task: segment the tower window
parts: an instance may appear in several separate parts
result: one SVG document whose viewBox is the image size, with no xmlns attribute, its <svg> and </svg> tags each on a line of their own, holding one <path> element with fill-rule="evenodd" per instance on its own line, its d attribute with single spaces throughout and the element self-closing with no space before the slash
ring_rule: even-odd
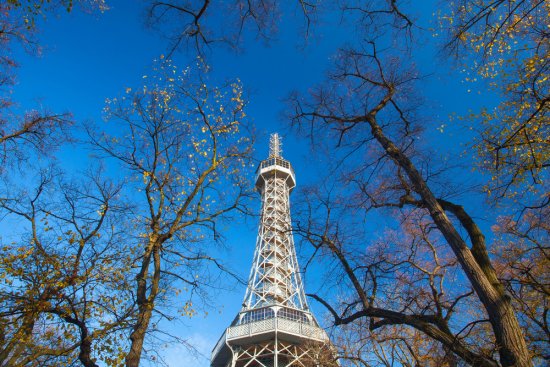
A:
<svg viewBox="0 0 550 367">
<path fill-rule="evenodd" d="M 258 309 L 250 311 L 245 314 L 241 320 L 240 324 L 244 324 L 257 321 L 273 318 L 275 317 L 275 315 L 274 311 L 270 308 L 260 308 L 262 309 Z"/>
<path fill-rule="evenodd" d="M 301 311 L 287 308 L 282 308 L 278 311 L 277 315 L 278 317 L 286 319 L 293 321 L 309 324 L 309 320 L 306 315 L 302 312 Z"/>
</svg>

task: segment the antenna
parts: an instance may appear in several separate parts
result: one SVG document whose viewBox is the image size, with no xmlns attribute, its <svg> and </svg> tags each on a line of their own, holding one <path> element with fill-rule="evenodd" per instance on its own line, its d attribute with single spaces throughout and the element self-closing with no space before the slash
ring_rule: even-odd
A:
<svg viewBox="0 0 550 367">
<path fill-rule="evenodd" d="M 282 144 L 280 139 L 278 133 L 272 133 L 270 136 L 270 147 L 269 158 L 280 157 L 282 152 L 281 148 Z"/>
</svg>

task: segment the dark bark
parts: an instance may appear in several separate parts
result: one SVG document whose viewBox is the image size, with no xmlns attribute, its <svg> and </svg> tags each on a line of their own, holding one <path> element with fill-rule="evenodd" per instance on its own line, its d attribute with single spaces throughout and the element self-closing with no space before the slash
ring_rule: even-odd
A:
<svg viewBox="0 0 550 367">
<path fill-rule="evenodd" d="M 443 199 L 437 199 L 438 202 L 444 210 L 453 214 L 459 221 L 462 226 L 468 233 L 472 245 L 470 250 L 475 259 L 495 289 L 504 295 L 505 289 L 501 282 L 500 282 L 492 265 L 488 254 L 484 234 L 464 208 L 464 207 Z M 409 196 L 404 196 L 400 198 L 400 206 L 408 204 L 423 208 L 426 207 L 422 201 L 415 200 Z"/>
<path fill-rule="evenodd" d="M 472 244 L 471 249 L 472 254 L 486 276 L 494 287 L 502 296 L 506 293 L 502 284 L 498 279 L 495 271 L 490 261 L 485 242 L 485 237 L 480 229 L 462 206 L 454 204 L 446 200 L 438 199 L 438 201 L 443 208 L 453 214 L 457 218 L 468 233 Z"/>
<path fill-rule="evenodd" d="M 532 366 L 529 352 L 526 345 L 521 328 L 515 315 L 509 298 L 502 290 L 502 286 L 495 287 L 491 278 L 487 276 L 486 272 L 491 273 L 492 266 L 487 267 L 484 263 L 483 249 L 478 248 L 483 244 L 478 241 L 476 250 L 482 263 L 480 264 L 445 213 L 441 205 L 429 188 L 423 178 L 409 158 L 398 148 L 394 142 L 387 138 L 375 118 L 377 109 L 366 117 L 366 122 L 370 125 L 372 134 L 388 155 L 405 171 L 415 190 L 421 197 L 434 222 L 447 241 L 485 308 L 489 316 L 498 345 L 501 365 L 505 367 L 528 367 Z M 479 237 L 474 232 L 474 238 Z"/>
<path fill-rule="evenodd" d="M 80 332 L 79 353 L 78 358 L 81 363 L 86 367 L 99 367 L 91 357 L 92 349 L 92 337 L 89 333 L 86 323 L 80 320 L 75 318 L 68 315 L 64 315 L 63 313 L 56 310 L 51 310 L 55 313 L 62 317 L 65 321 L 78 327 Z"/>
<path fill-rule="evenodd" d="M 382 65 L 375 52 L 371 56 L 380 76 L 380 80 L 366 78 L 367 82 L 384 90 L 384 94 L 377 105 L 371 108 L 369 112 L 363 115 L 347 115 L 344 111 L 340 116 L 320 102 L 329 112 L 325 114 L 316 109 L 312 112 L 303 112 L 298 102 L 298 118 L 321 119 L 329 123 L 333 122 L 338 125 L 337 130 L 347 134 L 355 126 L 366 123 L 370 128 L 370 134 L 383 150 L 408 178 L 414 192 L 420 196 L 421 206 L 426 209 L 437 227 L 446 240 L 471 284 L 487 313 L 495 336 L 501 364 L 504 367 L 531 367 L 532 363 L 521 328 L 512 307 L 510 297 L 505 294 L 503 286 L 498 280 L 488 257 L 483 235 L 475 223 L 461 207 L 447 202 L 441 202 L 436 198 L 424 179 L 411 160 L 385 133 L 377 120 L 377 114 L 390 104 L 399 110 L 394 101 L 395 87 L 391 82 L 387 81 L 382 72 Z M 471 250 L 446 214 L 444 207 L 455 215 L 471 236 L 472 243 Z M 354 285 L 362 302 L 365 294 Z M 441 342 L 430 330 L 423 330 L 428 335 Z M 450 349 L 462 357 L 455 349 Z M 345 270 L 350 275 L 350 269 Z M 408 197 L 407 200 L 414 200 Z"/>
<path fill-rule="evenodd" d="M 146 251 L 139 274 L 136 278 L 137 286 L 137 297 L 136 302 L 138 306 L 138 316 L 130 337 L 131 344 L 130 349 L 125 359 L 127 367 L 138 367 L 140 362 L 145 337 L 155 304 L 155 300 L 159 292 L 160 280 L 160 250 L 161 244 L 157 240 L 158 236 L 153 236 Z M 152 258 L 154 267 L 153 276 L 151 280 L 151 288 L 147 296 L 147 276 Z"/>
<path fill-rule="evenodd" d="M 494 361 L 481 355 L 472 352 L 466 347 L 452 334 L 447 326 L 445 321 L 436 315 L 411 315 L 375 307 L 371 306 L 370 302 L 346 257 L 338 247 L 331 241 L 325 237 L 322 240 L 324 245 L 328 246 L 331 251 L 338 259 L 342 265 L 346 274 L 349 278 L 362 303 L 363 309 L 348 316 L 342 317 L 325 301 L 317 295 L 309 294 L 308 295 L 323 304 L 331 313 L 335 321 L 335 325 L 339 325 L 348 324 L 360 318 L 366 317 L 375 318 L 380 318 L 382 321 L 375 322 L 371 320 L 370 328 L 373 330 L 385 325 L 399 325 L 403 324 L 408 325 L 424 333 L 443 344 L 447 348 L 459 356 L 464 360 L 473 366 L 484 367 L 498 367 L 498 364 Z"/>
</svg>

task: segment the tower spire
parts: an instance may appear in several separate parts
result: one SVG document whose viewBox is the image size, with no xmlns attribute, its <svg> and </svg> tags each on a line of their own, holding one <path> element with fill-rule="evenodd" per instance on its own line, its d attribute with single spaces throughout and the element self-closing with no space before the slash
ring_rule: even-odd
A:
<svg viewBox="0 0 550 367">
<path fill-rule="evenodd" d="M 281 147 L 281 142 L 278 133 L 274 133 L 270 135 L 270 146 L 269 144 L 270 149 L 269 154 L 269 158 L 273 158 L 280 157 L 282 152 Z"/>
<path fill-rule="evenodd" d="M 270 135 L 269 157 L 261 162 L 256 173 L 256 188 L 261 195 L 262 203 L 260 220 L 255 250 L 247 288 L 241 310 L 231 325 L 222 336 L 212 351 L 211 367 L 241 367 L 248 366 L 281 367 L 304 365 L 320 365 L 318 361 L 320 349 L 330 345 L 327 335 L 309 310 L 302 282 L 293 239 L 290 212 L 290 194 L 296 183 L 295 173 L 290 163 L 281 156 L 281 142 L 278 133 Z"/>
</svg>

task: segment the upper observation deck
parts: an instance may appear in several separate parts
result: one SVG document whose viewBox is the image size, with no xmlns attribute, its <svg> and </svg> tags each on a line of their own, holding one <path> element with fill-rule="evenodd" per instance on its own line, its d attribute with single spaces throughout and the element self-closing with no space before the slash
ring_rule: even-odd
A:
<svg viewBox="0 0 550 367">
<path fill-rule="evenodd" d="M 279 177 L 287 180 L 288 187 L 291 190 L 296 186 L 296 180 L 294 170 L 289 161 L 285 160 L 281 155 L 281 143 L 278 134 L 273 134 L 270 139 L 270 152 L 269 157 L 261 162 L 256 172 L 256 188 L 261 191 L 267 179 L 274 177 Z"/>
</svg>

